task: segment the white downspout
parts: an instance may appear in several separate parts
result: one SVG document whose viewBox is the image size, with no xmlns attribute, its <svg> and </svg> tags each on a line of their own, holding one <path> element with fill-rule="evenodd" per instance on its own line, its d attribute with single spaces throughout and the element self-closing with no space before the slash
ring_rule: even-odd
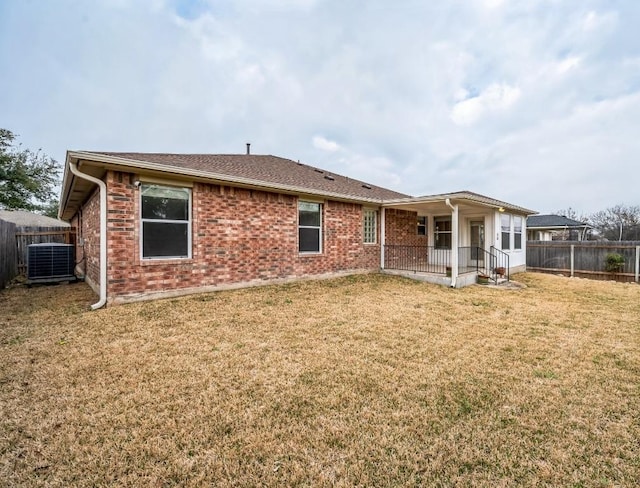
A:
<svg viewBox="0 0 640 488">
<path fill-rule="evenodd" d="M 450 200 L 448 197 L 445 201 L 446 205 L 452 209 L 452 243 L 451 266 L 452 270 L 451 275 L 451 282 L 450 286 L 455 289 L 458 273 L 458 238 L 459 240 L 458 231 L 458 205 L 452 205 Z"/>
<path fill-rule="evenodd" d="M 78 177 L 97 184 L 99 188 L 100 200 L 100 286 L 99 301 L 92 305 L 90 309 L 94 310 L 99 309 L 105 305 L 107 300 L 107 194 L 106 185 L 102 180 L 81 172 L 75 163 L 70 160 L 69 166 L 72 173 Z"/>
<path fill-rule="evenodd" d="M 385 268 L 385 256 L 386 234 L 385 222 L 386 220 L 386 208 L 383 207 L 381 210 L 380 235 L 380 268 L 384 270 Z"/>
</svg>

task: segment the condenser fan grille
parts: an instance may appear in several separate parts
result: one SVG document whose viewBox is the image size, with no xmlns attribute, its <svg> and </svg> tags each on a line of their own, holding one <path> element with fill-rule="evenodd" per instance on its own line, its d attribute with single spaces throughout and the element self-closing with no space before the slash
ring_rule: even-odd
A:
<svg viewBox="0 0 640 488">
<path fill-rule="evenodd" d="M 75 257 L 74 246 L 70 244 L 50 243 L 44 244 L 33 244 L 28 246 L 28 257 L 27 276 L 29 281 L 59 281 L 68 280 L 74 278 Z"/>
</svg>

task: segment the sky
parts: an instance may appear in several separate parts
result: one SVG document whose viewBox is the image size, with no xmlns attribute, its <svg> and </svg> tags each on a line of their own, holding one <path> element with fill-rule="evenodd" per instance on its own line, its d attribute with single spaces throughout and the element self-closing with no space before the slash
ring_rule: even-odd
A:
<svg viewBox="0 0 640 488">
<path fill-rule="evenodd" d="M 631 0 L 144 0 L 0 0 L 0 127 L 14 131 L 25 148 L 39 149 L 63 164 L 67 150 L 242 154 L 250 141 L 252 153 L 281 156 L 415 196 L 469 190 L 544 213 L 570 208 L 586 215 L 618 204 L 639 205 L 640 197 L 640 1 Z"/>
</svg>

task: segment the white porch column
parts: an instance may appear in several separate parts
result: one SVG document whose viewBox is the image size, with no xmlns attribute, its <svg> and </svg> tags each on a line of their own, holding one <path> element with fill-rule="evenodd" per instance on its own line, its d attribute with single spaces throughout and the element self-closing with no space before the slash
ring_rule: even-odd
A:
<svg viewBox="0 0 640 488">
<path fill-rule="evenodd" d="M 452 272 L 451 275 L 451 287 L 455 287 L 459 271 L 458 254 L 459 242 L 458 205 L 452 205 L 450 199 L 447 198 L 445 202 L 452 210 L 452 224 L 451 263 Z"/>
<path fill-rule="evenodd" d="M 385 270 L 385 254 L 386 232 L 386 228 L 385 224 L 386 220 L 385 218 L 386 212 L 386 208 L 383 207 L 381 210 L 380 228 L 380 268 Z"/>
</svg>

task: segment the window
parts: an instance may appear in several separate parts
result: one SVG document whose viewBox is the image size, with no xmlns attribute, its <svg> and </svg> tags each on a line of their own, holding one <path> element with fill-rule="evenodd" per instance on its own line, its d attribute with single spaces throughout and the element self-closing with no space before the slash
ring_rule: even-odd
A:
<svg viewBox="0 0 640 488">
<path fill-rule="evenodd" d="M 510 250 L 510 240 L 511 222 L 510 215 L 506 215 L 502 214 L 501 217 L 501 250 Z"/>
<path fill-rule="evenodd" d="M 447 216 L 448 217 L 436 217 L 434 220 L 435 230 L 434 235 L 435 249 L 451 249 L 452 243 L 452 232 L 451 217 Z"/>
<path fill-rule="evenodd" d="M 418 216 L 417 219 L 417 235 L 424 236 L 428 235 L 427 234 L 427 217 L 425 216 Z"/>
<path fill-rule="evenodd" d="M 514 216 L 514 249 L 522 249 L 522 217 L 518 216 Z"/>
<path fill-rule="evenodd" d="M 321 216 L 322 204 L 318 203 L 304 202 L 300 201 L 298 205 L 299 209 L 298 228 L 299 226 L 299 252 L 304 253 L 320 253 L 322 249 L 321 247 L 322 235 L 321 229 L 322 221 Z"/>
<path fill-rule="evenodd" d="M 143 259 L 164 258 L 189 258 L 191 254 L 190 237 L 191 222 L 190 217 L 190 190 L 186 188 L 179 188 L 148 184 L 143 184 L 141 188 L 141 246 Z"/>
<path fill-rule="evenodd" d="M 363 209 L 363 238 L 365 244 L 376 244 L 377 226 L 377 211 L 373 210 Z"/>
</svg>

